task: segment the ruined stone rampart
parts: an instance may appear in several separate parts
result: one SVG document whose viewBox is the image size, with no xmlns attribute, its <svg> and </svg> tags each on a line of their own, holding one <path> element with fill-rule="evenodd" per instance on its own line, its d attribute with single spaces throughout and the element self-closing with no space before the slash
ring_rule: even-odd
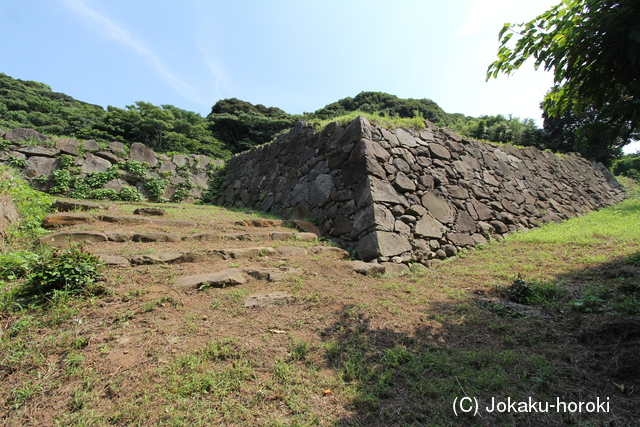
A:
<svg viewBox="0 0 640 427">
<path fill-rule="evenodd" d="M 534 148 L 518 149 L 510 145 L 498 146 L 464 138 L 445 128 L 439 128 L 429 123 L 429 129 L 419 132 L 400 129 L 391 131 L 371 124 L 362 116 L 345 127 L 333 123 L 319 133 L 301 122 L 274 143 L 254 148 L 231 159 L 227 165 L 227 190 L 220 202 L 229 205 L 251 207 L 290 218 L 311 219 L 317 222 L 325 236 L 347 249 L 356 250 L 360 258 L 369 261 L 423 262 L 454 255 L 459 251 L 518 230 L 529 229 L 544 223 L 568 218 L 619 202 L 625 198 L 622 188 L 603 165 L 591 163 L 574 155 L 558 155 Z"/>
<path fill-rule="evenodd" d="M 65 196 L 80 198 L 102 196 L 96 198 L 114 198 L 119 201 L 118 195 L 130 195 L 133 188 L 142 198 L 154 201 L 194 201 L 200 199 L 209 187 L 209 182 L 215 168 L 225 164 L 222 160 L 211 159 L 204 155 L 171 155 L 157 154 L 141 143 L 133 143 L 128 147 L 118 141 L 101 145 L 92 140 L 80 141 L 72 138 L 60 139 L 52 139 L 31 129 L 18 128 L 10 131 L 5 134 L 0 132 L 0 140 L 5 146 L 0 147 L 0 164 L 7 164 L 21 170 L 30 184 L 36 189 Z M 144 168 L 127 168 L 132 162 L 147 164 Z M 65 155 L 72 158 L 71 164 L 65 166 L 61 160 Z M 132 200 L 128 197 L 121 200 Z M 114 173 L 106 174 L 109 170 Z"/>
</svg>

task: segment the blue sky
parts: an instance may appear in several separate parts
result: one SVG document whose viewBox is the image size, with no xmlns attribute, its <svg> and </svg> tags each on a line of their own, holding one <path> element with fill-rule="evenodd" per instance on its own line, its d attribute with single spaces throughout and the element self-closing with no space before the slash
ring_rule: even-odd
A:
<svg viewBox="0 0 640 427">
<path fill-rule="evenodd" d="M 361 91 L 382 91 L 404 98 L 429 98 L 448 112 L 473 116 L 501 114 L 535 119 L 541 126 L 539 104 L 552 82 L 550 75 L 527 65 L 513 75 L 485 82 L 486 69 L 496 56 L 499 30 L 504 22 L 526 22 L 560 1 L 556 0 L 322 0 L 4 0 L 0 6 L 3 35 L 0 39 L 0 71 L 15 78 L 49 83 L 53 90 L 105 107 L 111 105 L 122 108 L 137 101 L 167 104 L 206 115 L 217 100 L 231 97 L 280 108 L 290 113 L 310 112 L 345 97 L 357 95 Z"/>
</svg>

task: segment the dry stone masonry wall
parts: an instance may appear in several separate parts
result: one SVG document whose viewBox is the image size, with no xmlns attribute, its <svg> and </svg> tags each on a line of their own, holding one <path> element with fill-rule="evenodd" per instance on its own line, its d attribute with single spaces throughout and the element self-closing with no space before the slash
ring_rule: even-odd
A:
<svg viewBox="0 0 640 427">
<path fill-rule="evenodd" d="M 591 163 L 574 155 L 558 155 L 533 148 L 519 149 L 509 145 L 498 146 L 464 138 L 447 129 L 428 123 L 428 129 L 420 132 L 397 129 L 393 131 L 372 125 L 362 116 L 344 127 L 334 122 L 318 134 L 302 121 L 272 144 L 256 147 L 231 159 L 227 165 L 227 191 L 218 202 L 236 206 L 248 206 L 289 218 L 314 219 L 324 234 L 344 248 L 354 251 L 365 261 L 421 262 L 427 264 L 433 259 L 442 259 L 455 255 L 458 251 L 516 231 L 536 227 L 543 223 L 565 219 L 619 202 L 626 197 L 622 188 L 603 165 Z"/>
<path fill-rule="evenodd" d="M 31 129 L 20 128 L 0 135 L 0 139 L 9 143 L 4 150 L 0 150 L 0 163 L 7 163 L 20 168 L 33 186 L 42 191 L 50 191 L 57 186 L 55 172 L 62 168 L 61 155 L 73 156 L 73 164 L 71 168 L 85 181 L 92 175 L 108 171 L 112 166 L 124 164 L 128 161 L 146 163 L 149 167 L 137 172 L 122 168 L 117 171 L 117 175 L 100 184 L 100 189 L 109 189 L 118 194 L 124 189 L 135 188 L 144 197 L 148 199 L 176 201 L 200 199 L 209 186 L 211 170 L 224 164 L 223 160 L 215 160 L 203 155 L 171 155 L 157 154 L 142 143 L 132 143 L 128 150 L 121 142 L 112 142 L 105 146 L 91 140 L 81 141 L 71 138 L 54 140 Z M 150 190 L 150 182 L 157 182 L 162 179 L 161 193 L 155 196 Z"/>
</svg>

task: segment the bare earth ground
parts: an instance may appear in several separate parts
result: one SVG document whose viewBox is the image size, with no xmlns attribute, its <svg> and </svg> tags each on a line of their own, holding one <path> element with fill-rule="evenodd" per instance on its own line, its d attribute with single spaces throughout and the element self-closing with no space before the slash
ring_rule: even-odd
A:
<svg viewBox="0 0 640 427">
<path fill-rule="evenodd" d="M 612 285 L 621 277 L 640 277 L 639 267 L 622 263 L 639 247 L 603 240 L 599 245 L 574 247 L 518 243 L 497 243 L 426 270 L 417 268 L 402 276 L 364 276 L 354 272 L 349 261 L 324 255 L 290 256 L 275 255 L 194 263 L 107 267 L 104 272 L 107 294 L 85 300 L 74 300 L 19 320 L 16 313 L 0 313 L 2 340 L 12 340 L 11 352 L 0 356 L 0 426 L 103 425 L 319 425 L 417 425 L 637 425 L 640 415 L 640 321 L 606 314 L 532 307 L 523 318 L 495 308 L 492 284 L 508 285 L 520 274 L 530 280 L 555 280 L 576 291 L 592 283 Z M 257 216 L 204 206 L 164 206 L 169 218 L 196 220 L 197 228 L 144 226 L 126 227 L 97 221 L 64 229 L 105 231 L 168 232 L 184 236 L 198 232 L 259 234 L 292 229 L 238 226 L 235 221 Z M 610 397 L 608 413 L 490 413 L 485 410 L 476 416 L 454 414 L 454 398 L 475 396 L 485 408 L 492 398 L 545 401 L 587 402 Z M 303 277 L 276 282 L 250 279 L 245 285 L 220 289 L 182 290 L 175 285 L 179 277 L 234 268 L 283 266 L 303 268 Z M 246 247 L 313 246 L 319 242 L 274 241 L 257 237 L 252 241 L 230 240 L 209 242 L 151 243 L 103 243 L 84 246 L 91 253 L 129 256 L 162 252 Z M 295 299 L 283 305 L 245 309 L 243 300 L 250 295 L 286 291 Z M 130 214 L 136 205 L 112 204 L 108 214 Z M 532 253 L 544 253 L 532 267 L 529 262 Z M 601 262 L 593 262 L 597 254 L 605 254 Z"/>
</svg>

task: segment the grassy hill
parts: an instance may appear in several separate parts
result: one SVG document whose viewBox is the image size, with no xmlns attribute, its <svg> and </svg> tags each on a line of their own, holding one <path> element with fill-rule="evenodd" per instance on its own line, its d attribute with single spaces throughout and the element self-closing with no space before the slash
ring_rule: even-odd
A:
<svg viewBox="0 0 640 427">
<path fill-rule="evenodd" d="M 169 219 L 193 222 L 184 229 L 150 222 L 136 225 L 103 222 L 101 214 L 129 216 L 140 204 L 110 203 L 107 209 L 89 212 L 95 219 L 53 231 L 175 234 L 192 240 L 100 242 L 61 250 L 32 245 L 36 237 L 52 233 L 38 226 L 51 201 L 15 180 L 2 180 L 2 192 L 15 200 L 23 220 L 11 229 L 0 256 L 0 413 L 1 425 L 282 426 L 364 425 L 369 426 L 445 425 L 632 425 L 638 421 L 640 310 L 640 193 L 629 179 L 630 199 L 617 206 L 494 242 L 428 269 L 413 266 L 408 274 L 364 276 L 354 271 L 352 262 L 313 248 L 327 246 L 320 240 L 304 240 L 298 232 L 257 214 L 207 206 L 161 204 Z M 179 286 L 181 277 L 225 270 L 302 269 L 303 275 L 268 281 L 251 277 L 237 286 L 185 290 Z M 494 398 L 500 401 L 570 402 L 607 402 L 607 411 L 574 413 L 542 412 L 528 413 L 488 412 Z M 206 260 L 142 262 L 125 267 L 101 266 L 92 253 L 145 260 L 196 250 L 228 255 Z M 283 292 L 290 296 L 282 304 L 255 308 L 244 306 L 250 295 Z M 466 396 L 479 399 L 479 415 L 454 413 L 454 403 Z M 213 240 L 193 240 L 202 233 L 220 236 Z"/>
</svg>

